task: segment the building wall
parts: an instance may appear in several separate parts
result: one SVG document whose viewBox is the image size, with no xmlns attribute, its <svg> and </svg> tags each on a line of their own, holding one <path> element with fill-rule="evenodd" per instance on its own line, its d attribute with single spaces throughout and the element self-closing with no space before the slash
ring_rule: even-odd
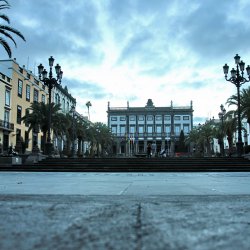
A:
<svg viewBox="0 0 250 250">
<path fill-rule="evenodd" d="M 25 67 L 21 67 L 16 61 L 11 59 L 12 60 L 1 60 L 0 63 L 1 66 L 0 69 L 1 74 L 10 77 L 11 95 L 10 118 L 10 122 L 14 124 L 14 131 L 11 131 L 9 135 L 9 146 L 12 146 L 14 149 L 17 145 L 17 141 L 21 138 L 25 141 L 26 140 L 28 146 L 26 150 L 31 151 L 33 146 L 34 140 L 38 143 L 39 149 L 41 145 L 41 139 L 42 133 L 34 134 L 31 130 L 29 134 L 27 133 L 28 129 L 22 121 L 21 123 L 19 118 L 24 116 L 26 111 L 34 101 L 42 102 L 41 101 L 47 102 L 48 94 L 47 89 L 31 71 L 25 69 Z M 4 92 L 1 91 L 1 99 L 4 99 Z M 28 87 L 30 89 L 29 94 L 25 91 Z M 37 97 L 37 99 L 33 98 Z"/>
<path fill-rule="evenodd" d="M 117 153 L 131 154 L 145 152 L 147 144 L 149 143 L 153 144 L 157 151 L 169 147 L 167 151 L 170 151 L 170 143 L 172 148 L 172 154 L 174 149 L 178 142 L 181 131 L 182 129 L 186 136 L 193 127 L 193 112 L 192 101 L 190 106 L 182 107 L 174 107 L 172 104 L 168 107 L 155 107 L 153 104 L 151 99 L 149 99 L 147 105 L 144 107 L 121 107 L 111 107 L 108 104 L 108 125 L 115 136 L 117 140 L 117 148 L 116 146 Z"/>
<path fill-rule="evenodd" d="M 76 99 L 72 97 L 72 96 L 68 91 L 67 87 L 65 86 L 64 88 L 61 84 L 57 84 L 52 90 L 52 102 L 56 103 L 61 105 L 61 112 L 66 115 L 66 114 L 70 113 L 73 106 L 76 107 Z M 59 152 L 63 151 L 64 147 L 66 146 L 65 141 L 66 143 L 66 137 L 62 138 L 58 138 L 52 133 L 53 142 L 54 146 Z M 78 145 L 76 142 L 74 143 L 77 145 Z M 77 148 L 77 147 L 78 146 L 74 147 Z"/>
<path fill-rule="evenodd" d="M 72 96 L 68 91 L 67 87 L 65 86 L 64 88 L 63 86 L 58 84 L 58 85 L 55 86 L 52 91 L 52 102 L 56 103 L 57 104 L 61 104 L 61 112 L 65 114 L 69 113 L 73 105 L 75 108 L 76 104 L 76 99 L 72 97 Z"/>
<path fill-rule="evenodd" d="M 48 103 L 49 99 L 48 88 L 39 80 L 38 76 L 34 75 L 31 71 L 26 69 L 25 66 L 20 66 L 15 59 L 11 59 L 7 60 L 0 60 L 0 153 L 3 153 L 3 142 L 5 138 L 5 153 L 11 145 L 14 149 L 17 145 L 17 141 L 21 138 L 26 141 L 28 146 L 27 151 L 32 151 L 35 141 L 41 150 L 42 140 L 42 132 L 34 133 L 31 131 L 27 134 L 28 127 L 17 118 L 22 117 L 26 114 L 26 111 L 34 101 Z M 65 114 L 69 113 L 73 105 L 76 106 L 76 100 L 68 91 L 67 87 L 58 84 L 52 89 L 51 98 L 51 102 L 57 103 L 61 103 L 61 111 Z M 52 130 L 52 136 L 54 144 L 60 150 L 64 149 L 63 139 L 59 138 L 55 138 Z M 5 93 L 7 88 L 10 92 L 10 105 L 6 105 L 6 100 Z M 5 114 L 5 110 L 9 111 L 9 123 L 7 127 Z"/>
<path fill-rule="evenodd" d="M 7 74 L 4 66 L 3 64 L 2 66 L 0 62 L 0 154 L 4 151 L 8 149 L 9 143 L 9 135 L 13 130 L 14 132 L 14 124 L 10 123 L 11 105 L 12 87 L 11 83 L 11 79 Z"/>
</svg>

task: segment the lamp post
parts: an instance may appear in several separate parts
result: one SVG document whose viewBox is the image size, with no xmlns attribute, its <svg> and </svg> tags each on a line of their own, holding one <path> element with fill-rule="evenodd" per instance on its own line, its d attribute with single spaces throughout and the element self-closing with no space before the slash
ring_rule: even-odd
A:
<svg viewBox="0 0 250 250">
<path fill-rule="evenodd" d="M 75 106 L 72 106 L 70 112 L 72 115 L 72 158 L 76 158 L 75 142 L 75 118 L 76 118 L 75 111 Z"/>
<path fill-rule="evenodd" d="M 57 84 L 61 84 L 61 81 L 63 73 L 61 70 L 61 67 L 58 63 L 55 67 L 56 75 L 57 75 L 55 79 L 53 76 L 52 69 L 54 63 L 54 59 L 52 56 L 48 59 L 49 61 L 49 68 L 50 66 L 49 72 L 49 76 L 47 71 L 41 63 L 38 67 L 39 80 L 41 80 L 44 84 L 44 85 L 48 86 L 49 96 L 49 108 L 48 127 L 48 134 L 45 146 L 45 154 L 48 154 L 50 157 L 52 153 L 52 149 L 53 145 L 51 141 L 51 92 L 55 85 Z"/>
<path fill-rule="evenodd" d="M 237 88 L 237 103 L 238 107 L 237 111 L 238 121 L 238 142 L 236 143 L 237 147 L 237 155 L 240 156 L 242 155 L 243 151 L 242 133 L 241 116 L 240 97 L 240 88 L 245 82 L 249 82 L 250 80 L 250 68 L 249 64 L 246 68 L 246 70 L 248 77 L 248 79 L 244 78 L 245 64 L 243 61 L 240 61 L 240 57 L 237 53 L 235 57 L 234 56 L 236 67 L 236 71 L 233 67 L 231 71 L 230 70 L 231 76 L 229 79 L 228 76 L 229 67 L 226 63 L 223 67 L 223 69 L 225 76 L 226 81 L 228 81 L 234 84 Z"/>
<path fill-rule="evenodd" d="M 226 110 L 222 104 L 220 106 L 221 111 L 218 114 L 220 121 L 221 119 L 222 132 L 220 140 L 221 138 L 221 152 L 222 156 L 225 156 L 224 147 L 224 117 L 226 113 Z"/>
</svg>

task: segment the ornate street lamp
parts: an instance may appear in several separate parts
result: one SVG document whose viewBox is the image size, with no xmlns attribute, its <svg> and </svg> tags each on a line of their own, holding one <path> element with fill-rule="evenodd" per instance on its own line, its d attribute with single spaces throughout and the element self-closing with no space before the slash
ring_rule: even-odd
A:
<svg viewBox="0 0 250 250">
<path fill-rule="evenodd" d="M 248 80 L 244 77 L 245 63 L 242 61 L 240 61 L 240 57 L 237 53 L 235 57 L 234 56 L 236 67 L 236 71 L 233 67 L 231 71 L 230 70 L 231 76 L 230 78 L 227 77 L 229 69 L 229 67 L 226 63 L 223 67 L 223 69 L 225 76 L 226 81 L 229 81 L 234 84 L 237 88 L 237 103 L 238 107 L 237 111 L 238 121 L 238 142 L 236 143 L 237 147 L 237 152 L 238 156 L 241 156 L 243 152 L 242 132 L 241 117 L 240 97 L 240 86 L 244 84 L 245 82 L 249 82 L 250 78 L 250 68 L 249 64 L 246 68 L 246 71 L 248 76 Z"/>
<path fill-rule="evenodd" d="M 70 112 L 72 115 L 72 158 L 76 158 L 76 154 L 75 143 L 76 135 L 75 137 L 76 132 L 75 123 L 76 116 L 75 111 L 75 106 L 72 106 Z"/>
<path fill-rule="evenodd" d="M 39 80 L 41 80 L 44 84 L 44 85 L 48 86 L 49 96 L 49 109 L 48 130 L 48 134 L 45 146 L 45 154 L 51 156 L 52 152 L 53 144 L 51 141 L 51 92 L 53 88 L 54 88 L 56 84 L 61 84 L 61 81 L 63 73 L 61 70 L 61 67 L 58 63 L 55 67 L 56 75 L 57 75 L 55 79 L 53 76 L 52 71 L 53 64 L 54 62 L 54 58 L 52 56 L 48 59 L 49 61 L 49 68 L 50 66 L 49 74 L 41 63 L 38 67 Z"/>
<path fill-rule="evenodd" d="M 222 132 L 220 140 L 221 138 L 221 152 L 222 156 L 225 156 L 224 147 L 224 134 L 223 136 L 224 132 L 224 117 L 226 113 L 226 110 L 222 104 L 220 106 L 221 111 L 218 114 L 220 121 L 221 119 Z"/>
</svg>

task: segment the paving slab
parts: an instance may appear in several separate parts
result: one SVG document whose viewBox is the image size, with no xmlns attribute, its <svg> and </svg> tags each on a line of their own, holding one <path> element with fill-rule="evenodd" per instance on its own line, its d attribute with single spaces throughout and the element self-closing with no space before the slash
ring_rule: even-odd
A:
<svg viewBox="0 0 250 250">
<path fill-rule="evenodd" d="M 69 194 L 90 195 L 239 195 L 246 194 L 250 195 L 250 172 L 230 173 L 225 172 L 221 173 L 72 173 L 62 172 L 58 173 L 50 172 L 1 172 L 0 177 L 0 194 L 60 194 L 65 195 Z"/>
<path fill-rule="evenodd" d="M 145 196 L 111 196 L 53 195 L 0 195 L 0 250 L 15 249 L 25 250 L 42 249 L 138 249 L 233 249 L 249 249 L 250 243 L 250 196 Z"/>
<path fill-rule="evenodd" d="M 233 249 L 248 250 L 250 245 L 250 173 L 124 173 L 14 173 L 2 172 L 0 176 L 0 250 L 21 249 L 19 250 L 40 249 L 91 249 L 133 249 L 137 250 L 172 249 Z"/>
</svg>

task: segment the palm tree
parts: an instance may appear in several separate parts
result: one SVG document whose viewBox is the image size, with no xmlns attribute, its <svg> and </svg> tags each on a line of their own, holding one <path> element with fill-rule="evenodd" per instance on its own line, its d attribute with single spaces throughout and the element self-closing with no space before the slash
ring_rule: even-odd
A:
<svg viewBox="0 0 250 250">
<path fill-rule="evenodd" d="M 78 140 L 78 155 L 82 155 L 83 152 L 81 151 L 82 147 L 81 146 L 84 141 L 89 141 L 88 132 L 89 124 L 83 118 L 79 117 L 78 118 L 76 122 L 76 136 Z"/>
<path fill-rule="evenodd" d="M 203 148 L 204 152 L 206 150 L 208 156 L 211 156 L 211 141 L 213 140 L 214 136 L 214 124 L 210 122 L 208 122 L 206 123 L 200 127 L 200 136 L 201 144 L 203 141 Z"/>
<path fill-rule="evenodd" d="M 199 146 L 199 132 L 198 128 L 194 127 L 196 128 L 194 128 L 190 131 L 188 135 L 185 139 L 185 145 L 191 147 L 192 147 L 193 151 L 194 154 L 197 147 L 198 150 Z"/>
<path fill-rule="evenodd" d="M 191 143 L 194 147 L 196 151 L 197 149 L 196 155 L 198 155 L 203 152 L 203 156 L 206 151 L 208 156 L 211 156 L 211 142 L 214 137 L 214 124 L 211 119 L 211 121 L 207 122 L 203 125 L 199 124 L 199 126 L 191 130 L 189 134 L 185 140 L 185 144 L 187 145 L 191 145 Z"/>
<path fill-rule="evenodd" d="M 241 115 L 241 119 L 244 118 L 246 118 L 249 125 L 250 127 L 250 87 L 246 88 L 248 89 L 242 89 L 240 93 L 240 99 Z M 238 108 L 237 95 L 232 95 L 229 99 L 228 97 L 227 103 L 229 106 L 234 105 Z"/>
<path fill-rule="evenodd" d="M 93 125 L 87 124 L 86 131 L 86 141 L 89 141 L 91 145 L 90 150 L 90 155 L 93 156 L 95 155 L 100 156 L 106 156 L 107 152 L 109 154 L 112 150 L 113 141 L 113 137 L 111 132 L 108 126 L 100 122 L 95 122 L 97 123 L 91 124 Z"/>
<path fill-rule="evenodd" d="M 97 122 L 94 124 L 95 138 L 97 145 L 97 153 L 98 155 L 101 154 L 101 156 L 104 156 L 110 151 L 113 140 L 112 134 L 109 127 L 106 125 L 100 122 Z M 101 152 L 99 152 L 99 150 L 101 147 Z M 100 148 L 99 146 L 100 144 Z"/>
<path fill-rule="evenodd" d="M 33 112 L 26 113 L 26 115 L 22 117 L 22 120 L 29 126 L 28 131 L 29 132 L 32 130 L 39 132 L 39 130 L 41 130 L 43 134 L 43 138 L 46 138 L 48 131 L 48 124 L 49 104 L 46 104 L 42 102 L 39 103 L 37 102 L 33 103 L 32 103 L 30 108 L 28 109 Z M 58 117 L 60 108 L 60 104 L 56 104 L 52 103 L 51 110 L 51 129 L 58 131 L 57 130 L 58 123 L 56 122 L 59 118 Z"/>
<path fill-rule="evenodd" d="M 224 122 L 222 127 L 222 123 L 216 123 L 214 127 L 213 132 L 214 138 L 218 139 L 218 143 L 220 148 L 220 152 L 221 156 L 224 156 L 224 138 L 226 134 L 225 129 Z"/>
<path fill-rule="evenodd" d="M 13 33 L 21 38 L 25 41 L 26 41 L 22 33 L 15 29 L 7 25 L 4 25 L 0 24 L 0 34 L 10 39 L 14 44 L 16 48 L 17 46 L 17 45 L 14 39 L 10 33 Z M 11 47 L 10 49 L 10 47 L 6 40 L 2 37 L 0 37 L 0 44 L 3 46 L 9 57 L 10 59 L 12 55 Z M 9 9 L 10 7 L 10 6 L 7 0 L 0 0 L 0 10 L 5 9 Z M 8 17 L 4 14 L 0 14 L 0 18 L 10 24 L 10 21 Z"/>
<path fill-rule="evenodd" d="M 233 142 L 234 134 L 237 130 L 237 122 L 236 111 L 228 111 L 225 116 L 224 126 L 224 130 L 227 136 L 227 139 L 229 147 L 229 153 L 232 153 L 233 151 Z"/>
<path fill-rule="evenodd" d="M 186 152 L 187 149 L 185 143 L 185 136 L 183 130 L 181 130 L 179 140 L 178 151 L 181 152 Z"/>
<path fill-rule="evenodd" d="M 241 101 L 242 117 L 243 117 L 247 119 L 247 122 L 250 126 L 250 87 L 246 88 L 248 89 L 242 89 L 241 92 Z"/>
<path fill-rule="evenodd" d="M 64 136 L 68 137 L 68 128 L 70 128 L 72 124 L 71 125 L 70 117 L 62 113 L 58 113 L 54 116 L 53 121 L 53 131 L 56 137 L 59 138 L 63 139 Z"/>
<path fill-rule="evenodd" d="M 89 100 L 86 104 L 86 105 L 88 109 L 88 118 L 90 121 L 90 118 L 89 107 L 92 106 L 91 102 Z"/>
<path fill-rule="evenodd" d="M 244 117 L 247 121 L 248 125 L 249 128 L 250 124 L 250 87 L 246 88 L 248 89 L 242 89 L 240 93 L 240 105 L 241 117 L 241 121 Z M 238 107 L 237 96 L 238 95 L 233 95 L 227 100 L 227 104 L 232 105 L 236 105 L 234 106 Z M 236 123 L 237 113 L 237 108 L 236 111 L 233 112 L 233 120 L 231 121 L 232 123 L 233 129 L 237 130 L 238 127 L 237 126 L 238 124 Z M 233 146 L 232 141 L 232 139 L 230 139 L 231 141 L 231 146 L 230 150 L 232 151 Z M 242 127 L 244 126 L 240 126 L 244 129 L 241 130 L 245 130 L 246 129 Z M 230 148 L 230 143 L 229 146 Z"/>
</svg>

